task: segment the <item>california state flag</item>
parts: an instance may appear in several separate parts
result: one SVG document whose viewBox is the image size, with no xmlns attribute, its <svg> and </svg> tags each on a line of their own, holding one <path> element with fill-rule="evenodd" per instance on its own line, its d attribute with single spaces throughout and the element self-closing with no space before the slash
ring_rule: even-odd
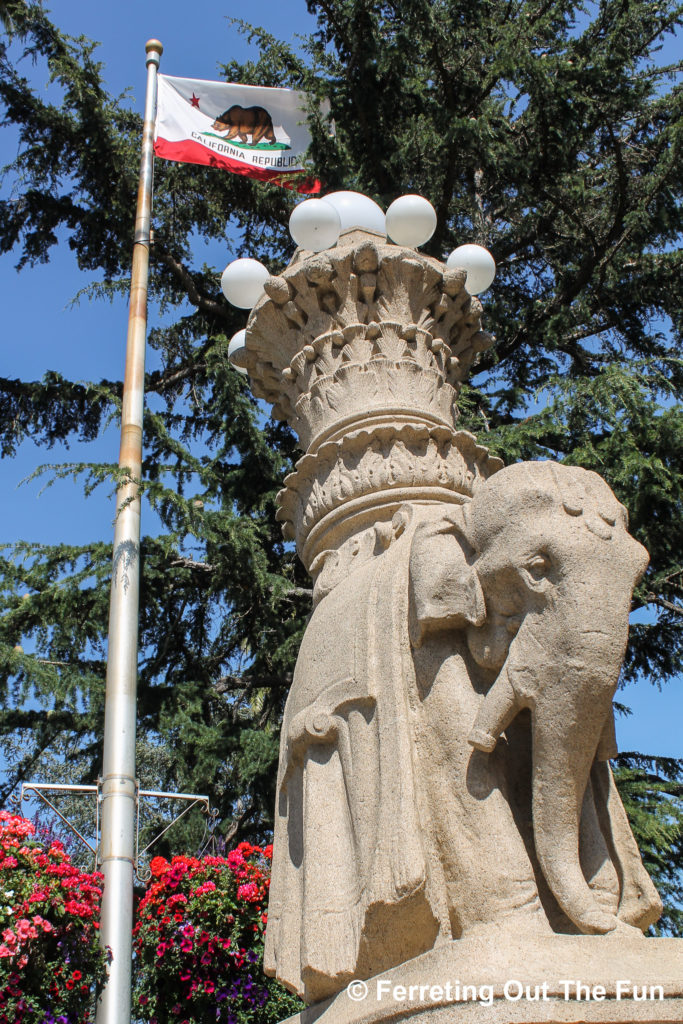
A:
<svg viewBox="0 0 683 1024">
<path fill-rule="evenodd" d="M 320 182 L 302 178 L 303 158 L 311 139 L 307 126 L 306 94 L 285 88 L 271 88 L 179 78 L 159 75 L 154 149 L 156 156 L 175 161 L 214 166 L 239 174 L 295 189 L 301 193 L 312 194 L 320 191 Z"/>
</svg>

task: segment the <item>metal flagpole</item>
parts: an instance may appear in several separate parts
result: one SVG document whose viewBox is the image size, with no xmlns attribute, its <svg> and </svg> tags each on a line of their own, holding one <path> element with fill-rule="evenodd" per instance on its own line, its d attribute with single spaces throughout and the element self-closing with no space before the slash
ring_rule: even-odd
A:
<svg viewBox="0 0 683 1024">
<path fill-rule="evenodd" d="M 163 48 L 159 40 L 149 40 L 146 45 L 147 84 L 132 267 L 125 375 L 123 388 L 119 466 L 128 470 L 130 475 L 117 491 L 117 512 L 114 536 L 105 705 L 103 770 L 101 782 L 101 868 L 104 878 L 100 934 L 101 945 L 110 948 L 112 956 L 107 981 L 98 1002 L 96 1024 L 131 1024 L 133 888 L 137 794 L 135 772 L 136 702 L 140 549 L 140 492 L 148 275 L 153 172 L 153 140 L 157 93 L 157 72 Z"/>
</svg>

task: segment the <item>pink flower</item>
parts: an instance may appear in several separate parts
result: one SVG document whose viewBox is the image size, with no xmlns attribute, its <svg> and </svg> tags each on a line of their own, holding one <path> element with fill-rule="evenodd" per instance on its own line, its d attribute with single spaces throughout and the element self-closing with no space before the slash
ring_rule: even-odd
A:
<svg viewBox="0 0 683 1024">
<path fill-rule="evenodd" d="M 237 893 L 237 898 L 245 900 L 247 902 L 255 902 L 259 900 L 259 891 L 257 885 L 252 882 L 251 882 L 238 886 Z"/>
<path fill-rule="evenodd" d="M 216 890 L 216 886 L 214 882 L 210 880 L 208 880 L 201 885 L 195 890 L 194 895 L 196 896 L 200 896 L 212 891 Z"/>
<path fill-rule="evenodd" d="M 187 903 L 187 897 L 182 893 L 176 893 L 169 897 L 167 902 L 169 907 L 172 907 L 180 903 Z"/>
<path fill-rule="evenodd" d="M 233 870 L 242 866 L 245 864 L 244 856 L 240 850 L 229 851 L 227 858 L 228 866 Z"/>
<path fill-rule="evenodd" d="M 16 928 L 19 939 L 23 942 L 30 938 L 32 939 L 37 937 L 37 930 L 28 919 L 23 918 L 18 921 Z"/>
</svg>

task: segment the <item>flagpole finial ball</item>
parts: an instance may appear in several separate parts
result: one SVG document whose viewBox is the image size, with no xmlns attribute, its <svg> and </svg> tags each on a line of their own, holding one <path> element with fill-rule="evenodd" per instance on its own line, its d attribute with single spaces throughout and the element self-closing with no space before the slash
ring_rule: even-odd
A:
<svg viewBox="0 0 683 1024">
<path fill-rule="evenodd" d="M 228 359 L 232 367 L 242 376 L 247 376 L 247 371 L 245 367 L 246 347 L 245 339 L 246 337 L 246 329 L 241 329 L 232 336 L 228 348 Z"/>
<path fill-rule="evenodd" d="M 161 42 L 157 39 L 149 39 L 145 45 L 145 52 L 150 54 L 150 51 L 155 51 L 159 53 L 160 56 L 163 52 L 163 46 Z"/>
<path fill-rule="evenodd" d="M 234 306 L 244 309 L 251 309 L 264 293 L 263 285 L 270 275 L 266 267 L 258 261 L 252 258 L 241 258 L 235 260 L 228 265 L 221 276 L 221 288 L 227 300 Z"/>
<path fill-rule="evenodd" d="M 415 194 L 410 194 L 399 197 L 389 207 L 386 214 L 386 228 L 388 236 L 397 244 L 413 248 L 423 245 L 432 237 L 437 223 L 436 213 L 431 203 L 423 197 Z"/>
<path fill-rule="evenodd" d="M 452 251 L 448 257 L 446 264 L 448 269 L 460 268 L 467 271 L 465 286 L 470 295 L 477 295 L 488 289 L 494 280 L 496 272 L 495 262 L 490 252 L 482 246 L 475 244 L 464 244 Z"/>
<path fill-rule="evenodd" d="M 308 199 L 298 204 L 294 209 L 289 220 L 289 229 L 291 236 L 297 245 L 312 252 L 319 252 L 331 247 L 337 243 L 341 229 L 341 220 L 338 212 L 331 204 L 319 199 Z"/>
</svg>

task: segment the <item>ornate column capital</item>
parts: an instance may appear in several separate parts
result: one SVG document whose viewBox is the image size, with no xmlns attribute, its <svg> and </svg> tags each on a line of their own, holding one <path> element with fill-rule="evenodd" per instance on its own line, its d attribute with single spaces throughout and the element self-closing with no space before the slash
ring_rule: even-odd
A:
<svg viewBox="0 0 683 1024">
<path fill-rule="evenodd" d="M 401 492 L 403 499 L 461 500 L 471 495 L 473 482 L 500 467 L 470 436 L 456 431 L 457 395 L 476 356 L 493 345 L 494 337 L 481 329 L 482 304 L 465 290 L 466 271 L 446 268 L 442 263 L 417 251 L 388 243 L 383 237 L 355 229 L 342 236 L 337 246 L 316 255 L 299 250 L 283 273 L 266 281 L 264 298 L 254 307 L 246 329 L 246 365 L 254 395 L 272 404 L 274 417 L 288 421 L 307 454 L 281 493 L 281 512 L 286 537 L 295 538 L 308 569 L 317 551 L 305 548 L 308 535 L 331 513 L 338 525 L 347 512 L 368 511 L 374 500 L 389 511 L 385 491 Z"/>
</svg>

